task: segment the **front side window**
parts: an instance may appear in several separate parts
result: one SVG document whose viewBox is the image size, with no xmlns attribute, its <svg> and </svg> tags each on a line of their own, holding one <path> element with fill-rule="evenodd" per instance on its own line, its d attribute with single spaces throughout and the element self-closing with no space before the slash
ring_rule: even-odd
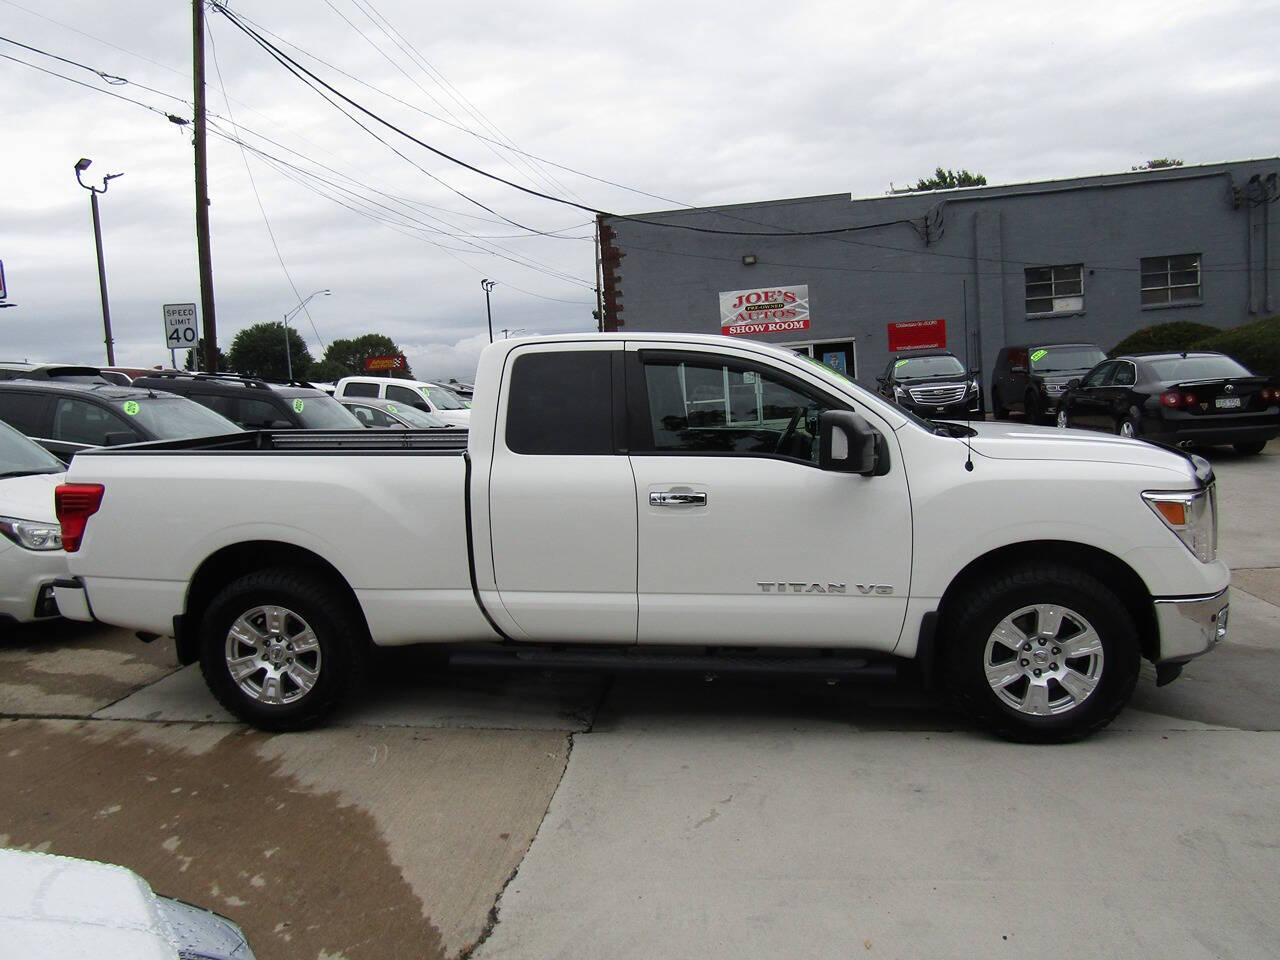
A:
<svg viewBox="0 0 1280 960">
<path fill-rule="evenodd" d="M 816 464 L 818 459 L 818 417 L 834 405 L 798 384 L 755 369 L 715 361 L 654 359 L 643 364 L 652 440 L 640 443 L 637 451 L 680 453 L 721 453 L 782 456 Z"/>
<path fill-rule="evenodd" d="M 1082 264 L 1073 264 L 1025 268 L 1026 313 L 1030 315 L 1078 312 L 1084 310 Z"/>
<path fill-rule="evenodd" d="M 1145 258 L 1141 259 L 1141 306 L 1151 306 L 1183 302 L 1201 301 L 1201 254 L 1186 254 L 1176 256 Z"/>
<path fill-rule="evenodd" d="M 1102 386 L 1106 377 L 1112 370 L 1114 366 L 1114 362 L 1107 362 L 1099 364 L 1087 373 L 1083 378 L 1080 385 L 1085 388 L 1094 388 Z"/>
<path fill-rule="evenodd" d="M 74 398 L 61 398 L 56 401 L 52 439 L 73 443 L 100 446 L 106 445 L 109 434 L 123 434 L 134 440 L 139 439 L 122 416 L 118 416 L 101 406 Z"/>
<path fill-rule="evenodd" d="M 424 398 L 413 390 L 406 387 L 395 385 L 388 385 L 386 389 L 386 399 L 400 403 L 425 405 Z"/>
</svg>

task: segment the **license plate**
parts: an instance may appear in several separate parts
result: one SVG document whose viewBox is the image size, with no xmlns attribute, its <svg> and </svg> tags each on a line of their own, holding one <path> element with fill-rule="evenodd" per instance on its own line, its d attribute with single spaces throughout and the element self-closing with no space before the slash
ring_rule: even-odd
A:
<svg viewBox="0 0 1280 960">
<path fill-rule="evenodd" d="M 1224 409 L 1237 408 L 1241 407 L 1241 397 L 1219 397 L 1215 399 L 1215 408 L 1220 409 Z"/>
</svg>

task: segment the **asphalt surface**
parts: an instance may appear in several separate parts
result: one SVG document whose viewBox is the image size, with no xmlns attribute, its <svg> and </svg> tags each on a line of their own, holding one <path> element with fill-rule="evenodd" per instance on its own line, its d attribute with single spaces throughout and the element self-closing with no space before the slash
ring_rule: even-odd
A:
<svg viewBox="0 0 1280 960">
<path fill-rule="evenodd" d="M 429 658 L 409 650 L 378 658 L 369 689 L 322 730 L 276 737 L 246 729 L 219 710 L 193 668 L 178 669 L 170 641 L 144 645 L 121 630 L 68 624 L 19 629 L 0 639 L 0 844 L 124 863 L 162 892 L 215 909 L 242 924 L 262 960 L 448 957 L 1065 957 L 1258 958 L 1279 956 L 1280 796 L 1280 520 L 1275 515 L 1280 443 L 1257 458 L 1216 454 L 1222 516 L 1220 553 L 1233 567 L 1231 636 L 1166 688 L 1146 669 L 1131 706 L 1107 730 L 1083 743 L 1050 748 L 1007 745 L 973 729 L 944 703 L 909 687 L 752 678 L 647 677 L 442 670 Z"/>
</svg>

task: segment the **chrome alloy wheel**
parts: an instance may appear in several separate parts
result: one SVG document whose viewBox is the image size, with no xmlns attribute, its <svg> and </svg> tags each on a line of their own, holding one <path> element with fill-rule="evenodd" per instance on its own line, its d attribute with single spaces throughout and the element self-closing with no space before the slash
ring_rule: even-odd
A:
<svg viewBox="0 0 1280 960">
<path fill-rule="evenodd" d="M 1064 606 L 1046 603 L 1022 607 L 1001 620 L 987 640 L 984 656 L 984 668 L 990 688 L 1002 702 L 1020 713 L 1035 716 L 1060 715 L 1078 707 L 1093 693 L 1101 679 L 1104 665 L 1103 645 L 1099 635 L 1082 615 Z"/>
<path fill-rule="evenodd" d="M 1056 417 L 1056 424 L 1058 428 L 1068 428 L 1068 417 L 1065 409 L 1059 408 Z"/>
<path fill-rule="evenodd" d="M 279 705 L 294 703 L 309 693 L 319 679 L 322 659 L 319 641 L 306 621 L 292 610 L 276 605 L 263 605 L 246 610 L 232 624 L 227 634 L 224 653 L 226 667 L 232 679 L 243 693 L 262 704 Z"/>
<path fill-rule="evenodd" d="M 1136 438 L 1136 433 L 1135 426 L 1132 420 L 1126 419 L 1120 423 L 1119 436 L 1130 438 Z"/>
</svg>

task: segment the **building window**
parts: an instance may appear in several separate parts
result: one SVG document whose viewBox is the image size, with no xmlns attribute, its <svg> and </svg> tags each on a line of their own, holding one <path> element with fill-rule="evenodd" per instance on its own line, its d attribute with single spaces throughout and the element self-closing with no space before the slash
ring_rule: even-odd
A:
<svg viewBox="0 0 1280 960">
<path fill-rule="evenodd" d="M 1177 256 L 1146 258 L 1141 259 L 1141 305 L 1150 306 L 1201 300 L 1201 254 L 1187 254 Z"/>
<path fill-rule="evenodd" d="M 1026 310 L 1027 315 L 1078 312 L 1084 310 L 1083 295 L 1083 277 L 1082 264 L 1025 268 Z"/>
</svg>

